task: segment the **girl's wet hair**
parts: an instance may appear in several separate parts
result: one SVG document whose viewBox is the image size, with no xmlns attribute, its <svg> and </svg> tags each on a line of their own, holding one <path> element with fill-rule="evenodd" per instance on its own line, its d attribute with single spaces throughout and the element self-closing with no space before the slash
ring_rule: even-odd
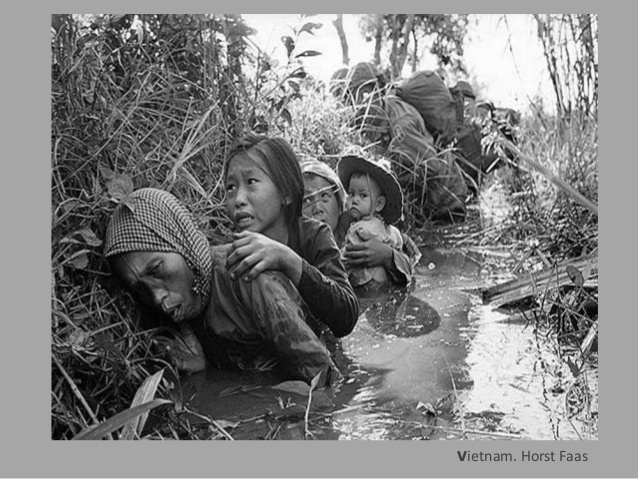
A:
<svg viewBox="0 0 638 479">
<path fill-rule="evenodd" d="M 284 205 L 284 212 L 288 225 L 300 217 L 302 213 L 302 201 L 304 192 L 303 179 L 298 159 L 290 144 L 284 139 L 264 136 L 250 133 L 234 143 L 226 157 L 224 164 L 223 175 L 224 182 L 226 181 L 230 162 L 239 153 L 251 151 L 258 155 L 266 165 L 267 173 L 284 198 L 290 199 L 290 204 Z"/>
</svg>

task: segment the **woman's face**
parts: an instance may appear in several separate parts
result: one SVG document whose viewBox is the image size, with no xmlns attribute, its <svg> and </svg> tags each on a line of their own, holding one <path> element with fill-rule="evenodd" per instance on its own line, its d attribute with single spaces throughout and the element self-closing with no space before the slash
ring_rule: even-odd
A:
<svg viewBox="0 0 638 479">
<path fill-rule="evenodd" d="M 176 323 L 196 317 L 201 311 L 203 307 L 201 297 L 193 291 L 195 277 L 193 272 L 188 266 L 182 254 L 171 252 L 130 252 L 118 255 L 114 259 L 113 265 L 115 272 L 124 282 L 127 288 L 143 303 L 160 310 L 169 316 Z"/>
<path fill-rule="evenodd" d="M 339 218 L 339 204 L 335 192 L 337 187 L 321 176 L 311 174 L 305 176 L 304 185 L 303 214 L 308 217 L 316 219 L 325 223 L 334 231 L 337 226 Z"/>
<path fill-rule="evenodd" d="M 285 236 L 287 231 L 285 217 L 283 208 L 286 201 L 277 187 L 272 180 L 264 163 L 256 154 L 249 150 L 240 153 L 233 157 L 228 166 L 226 181 L 226 208 L 229 215 L 238 229 L 257 232 L 274 239 L 278 239 Z"/>
</svg>

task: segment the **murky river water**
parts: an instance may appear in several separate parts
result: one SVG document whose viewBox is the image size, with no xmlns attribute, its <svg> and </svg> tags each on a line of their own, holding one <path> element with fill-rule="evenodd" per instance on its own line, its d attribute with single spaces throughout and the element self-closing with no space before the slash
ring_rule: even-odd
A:
<svg viewBox="0 0 638 479">
<path fill-rule="evenodd" d="M 566 398 L 568 385 L 574 382 L 569 369 L 555 353 L 554 339 L 524 318 L 503 313 L 483 304 L 477 292 L 482 287 L 504 279 L 505 269 L 501 270 L 484 255 L 466 249 L 424 248 L 411 291 L 384 291 L 361 296 L 361 316 L 352 334 L 342 339 L 336 350 L 336 361 L 346 380 L 336 392 L 314 391 L 307 420 L 305 416 L 308 400 L 301 385 L 292 383 L 273 389 L 276 381 L 268 375 L 211 371 L 186 378 L 181 389 L 188 407 L 213 418 L 235 439 L 376 439 L 592 439 L 598 434 L 579 421 L 578 411 L 570 411 Z M 598 389 L 596 371 L 580 376 L 590 394 Z M 596 394 L 586 405 L 597 412 Z M 192 417 L 191 422 L 195 427 L 200 419 Z"/>
</svg>

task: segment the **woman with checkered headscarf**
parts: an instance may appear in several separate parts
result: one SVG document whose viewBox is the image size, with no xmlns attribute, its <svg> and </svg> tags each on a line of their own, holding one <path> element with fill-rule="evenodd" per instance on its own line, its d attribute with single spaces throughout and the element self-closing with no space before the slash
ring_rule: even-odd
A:
<svg viewBox="0 0 638 479">
<path fill-rule="evenodd" d="M 225 267 L 226 246 L 210 247 L 204 235 L 196 226 L 190 213 L 170 193 L 152 188 L 144 188 L 134 192 L 115 209 L 107 228 L 104 253 L 116 275 L 136 298 L 167 316 L 186 334 L 191 334 L 187 343 L 197 337 L 196 354 L 176 366 L 189 371 L 205 369 L 206 360 L 219 355 L 219 351 L 211 351 L 211 344 L 222 345 L 229 361 L 241 369 L 254 369 L 276 364 L 292 378 L 309 381 L 320 373 L 325 383 L 339 375 L 328 351 L 308 325 L 298 292 L 286 277 L 277 272 L 263 273 L 250 283 L 232 279 Z"/>
</svg>

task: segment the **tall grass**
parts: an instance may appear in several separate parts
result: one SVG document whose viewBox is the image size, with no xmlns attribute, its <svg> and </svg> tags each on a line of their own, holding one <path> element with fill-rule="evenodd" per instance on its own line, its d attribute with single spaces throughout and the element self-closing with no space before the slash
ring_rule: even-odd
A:
<svg viewBox="0 0 638 479">
<path fill-rule="evenodd" d="M 52 17 L 52 178 L 51 258 L 52 412 L 52 438 L 69 439 L 129 408 L 144 380 L 162 369 L 166 370 L 156 390 L 157 397 L 175 403 L 152 412 L 164 418 L 143 436 L 149 438 L 197 438 L 195 430 L 179 421 L 179 378 L 152 340 L 158 323 L 116 285 L 102 256 L 102 240 L 113 207 L 134 189 L 154 186 L 171 192 L 186 204 L 213 244 L 228 239 L 231 225 L 224 211 L 221 170 L 228 146 L 245 131 L 254 130 L 287 138 L 302 156 L 335 157 L 346 141 L 338 110 L 327 105 L 323 87 L 305 75 L 292 51 L 289 63 L 276 69 L 269 64 L 269 59 L 247 40 L 249 30 L 237 16 L 147 15 L 95 16 L 56 15 Z"/>
<path fill-rule="evenodd" d="M 511 207 L 504 223 L 517 226 L 511 229 L 500 239 L 504 241 L 523 242 L 533 237 L 542 249 L 556 261 L 579 256 L 598 247 L 598 216 L 586 203 L 598 204 L 598 142 L 597 123 L 586 119 L 572 120 L 567 122 L 545 116 L 541 122 L 537 116 L 524 118 L 518 140 L 518 148 L 525 157 L 540 165 L 540 169 L 536 169 L 521 159 L 508 162 L 507 166 L 494 176 L 499 177 L 499 186 L 505 189 Z M 576 202 L 570 190 L 583 197 L 583 203 Z M 496 230 L 500 236 L 503 232 Z"/>
<path fill-rule="evenodd" d="M 102 241 L 109 216 L 117 204 L 134 188 L 155 187 L 170 191 L 186 204 L 213 244 L 228 239 L 231 224 L 224 212 L 221 170 L 225 154 L 233 140 L 249 129 L 287 138 L 301 157 L 318 157 L 334 166 L 341 153 L 353 145 L 365 145 L 365 140 L 349 121 L 354 109 L 337 102 L 321 83 L 305 75 L 292 50 L 287 64 L 276 68 L 247 38 L 248 29 L 238 16 L 158 15 L 83 16 L 57 15 L 52 17 L 51 178 L 51 316 L 52 356 L 51 427 L 53 439 L 70 439 L 130 408 L 145 380 L 164 369 L 154 394 L 158 401 L 142 437 L 153 439 L 176 438 L 228 438 L 211 422 L 211 431 L 203 435 L 179 419 L 182 408 L 177 373 L 154 345 L 153 337 L 159 328 L 148 329 L 149 314 L 139 309 L 114 281 L 102 256 Z M 513 170 L 508 188 L 519 194 L 515 219 L 520 226 L 507 231 L 513 241 L 532 235 L 548 239 L 558 257 L 592 249 L 598 241 L 591 233 L 598 220 L 555 190 L 540 175 Z M 585 123 L 548 127 L 531 119 L 522 129 L 520 148 L 593 200 L 597 200 L 597 128 Z M 406 224 L 416 223 L 420 207 L 416 202 L 408 208 Z M 106 437 L 117 438 L 107 427 Z"/>
<path fill-rule="evenodd" d="M 207 19 L 153 18 L 147 21 L 163 23 L 160 29 L 144 24 L 133 39 L 129 25 L 118 23 L 111 17 L 96 17 L 92 25 L 66 15 L 53 17 L 52 44 L 52 292 L 52 438 L 69 439 L 84 429 L 127 408 L 144 379 L 161 368 L 172 368 L 152 347 L 151 334 L 139 328 L 142 314 L 114 283 L 102 256 L 102 240 L 108 218 L 118 201 L 134 188 L 152 186 L 170 191 L 187 204 L 213 242 L 226 237 L 230 225 L 222 210 L 221 161 L 235 131 L 241 128 L 220 91 L 229 86 L 229 73 L 215 60 L 220 54 L 215 28 Z M 167 398 L 177 379 L 176 374 L 165 374 L 158 393 Z"/>
</svg>

